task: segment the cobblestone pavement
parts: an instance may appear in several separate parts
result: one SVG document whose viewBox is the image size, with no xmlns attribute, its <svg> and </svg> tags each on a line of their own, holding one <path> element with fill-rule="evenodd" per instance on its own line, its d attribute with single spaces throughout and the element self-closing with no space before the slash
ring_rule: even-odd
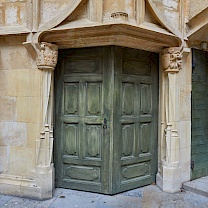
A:
<svg viewBox="0 0 208 208">
<path fill-rule="evenodd" d="M 169 194 L 161 191 L 158 187 L 154 185 L 144 187 L 112 196 L 86 192 L 72 190 L 66 189 L 56 189 L 55 193 L 53 198 L 48 200 L 42 201 L 11 196 L 0 195 L 0 207 L 3 208 L 141 208 L 139 207 L 148 208 L 208 208 L 208 198 L 186 191 L 182 191 L 178 193 L 173 194 Z"/>
</svg>

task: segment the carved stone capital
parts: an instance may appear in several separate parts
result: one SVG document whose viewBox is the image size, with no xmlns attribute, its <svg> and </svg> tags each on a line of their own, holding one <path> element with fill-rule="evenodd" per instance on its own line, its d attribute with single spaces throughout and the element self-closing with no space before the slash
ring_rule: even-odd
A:
<svg viewBox="0 0 208 208">
<path fill-rule="evenodd" d="M 50 69 L 54 70 L 57 63 L 58 55 L 58 47 L 57 45 L 45 42 L 42 42 L 37 46 L 39 50 L 37 50 L 37 56 L 36 60 L 38 68 L 41 69 Z"/>
<path fill-rule="evenodd" d="M 162 65 L 165 72 L 170 73 L 175 73 L 179 72 L 179 71 L 182 67 L 182 54 L 179 48 L 177 47 L 171 47 L 162 50 Z"/>
</svg>

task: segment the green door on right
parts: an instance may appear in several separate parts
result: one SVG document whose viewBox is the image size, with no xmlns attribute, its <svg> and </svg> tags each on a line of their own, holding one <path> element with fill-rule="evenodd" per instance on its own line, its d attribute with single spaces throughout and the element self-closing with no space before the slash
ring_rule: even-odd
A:
<svg viewBox="0 0 208 208">
<path fill-rule="evenodd" d="M 113 194 L 150 184 L 154 182 L 157 169 L 157 125 L 158 83 L 158 54 L 138 50 L 112 46 L 108 47 L 104 47 L 64 50 L 60 52 L 60 58 L 58 67 L 55 74 L 56 84 L 55 88 L 56 100 L 55 151 L 56 185 L 60 187 L 110 194 Z"/>
<path fill-rule="evenodd" d="M 208 52 L 193 49 L 193 58 L 192 81 L 192 125 L 191 156 L 191 166 L 192 172 L 191 179 L 199 178 L 208 175 Z"/>
</svg>

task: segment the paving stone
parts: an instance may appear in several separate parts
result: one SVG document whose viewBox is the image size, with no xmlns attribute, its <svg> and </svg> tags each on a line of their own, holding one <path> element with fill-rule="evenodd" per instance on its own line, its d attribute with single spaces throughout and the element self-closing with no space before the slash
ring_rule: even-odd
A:
<svg viewBox="0 0 208 208">
<path fill-rule="evenodd" d="M 73 190 L 56 188 L 53 199 L 42 201 L 16 197 L 0 195 L 0 208 L 141 208 L 204 208 L 208 208 L 208 198 L 188 191 L 184 191 L 173 194 L 166 193 L 162 191 L 155 185 L 152 185 L 136 189 L 115 195 L 112 196 L 100 194 Z"/>
<path fill-rule="evenodd" d="M 142 198 L 143 196 L 143 188 L 140 188 L 136 189 L 122 193 L 120 194 L 126 196 L 130 196 Z"/>
<path fill-rule="evenodd" d="M 196 207 L 187 202 L 182 201 L 184 200 L 179 200 L 177 201 L 168 201 L 161 203 L 162 204 L 158 206 L 161 208 L 196 208 Z"/>
<path fill-rule="evenodd" d="M 0 207 L 3 208 L 48 208 L 51 203 L 56 199 L 54 198 L 53 198 L 49 200 L 41 201 L 29 199 L 16 197 L 13 197 L 13 198 L 2 206 Z"/>
<path fill-rule="evenodd" d="M 15 198 L 12 196 L 0 195 L 0 207 L 5 204 L 9 202 L 12 198 Z"/>
<path fill-rule="evenodd" d="M 82 208 L 96 208 L 96 202 L 90 198 L 77 196 L 78 195 L 70 195 L 70 198 L 69 195 L 64 196 L 64 195 L 62 196 L 57 198 L 54 202 L 54 203 L 49 206 L 51 208 Z"/>
<path fill-rule="evenodd" d="M 183 200 L 186 201 L 187 201 L 196 207 L 200 207 L 205 205 L 206 203 L 208 206 L 208 198 L 194 193 L 191 193 L 187 191 L 186 194 L 183 195 Z"/>
<path fill-rule="evenodd" d="M 97 208 L 129 208 L 137 208 L 142 207 L 142 200 L 138 198 L 134 197 L 118 195 L 117 196 L 101 197 L 97 205 Z"/>
</svg>

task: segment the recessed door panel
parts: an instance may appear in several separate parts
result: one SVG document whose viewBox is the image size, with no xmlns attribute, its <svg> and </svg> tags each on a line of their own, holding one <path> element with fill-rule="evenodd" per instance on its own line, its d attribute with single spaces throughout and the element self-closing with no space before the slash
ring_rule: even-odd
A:
<svg viewBox="0 0 208 208">
<path fill-rule="evenodd" d="M 122 102 L 121 100 L 122 104 L 122 111 L 123 115 L 133 115 L 134 113 L 134 85 L 133 83 L 122 83 L 123 87 L 122 85 Z"/>
<path fill-rule="evenodd" d="M 87 125 L 86 128 L 86 135 L 85 152 L 85 157 L 94 158 L 101 158 L 101 150 L 102 132 L 102 126 L 100 125 Z"/>
<path fill-rule="evenodd" d="M 86 95 L 87 97 L 87 115 L 101 115 L 102 103 L 102 83 L 87 83 Z"/>
<path fill-rule="evenodd" d="M 65 124 L 64 129 L 65 140 L 64 145 L 65 143 L 64 148 L 64 155 L 70 155 L 74 157 L 74 156 L 78 156 L 78 153 L 79 149 L 78 151 L 79 137 L 79 129 L 78 124 Z"/>
<path fill-rule="evenodd" d="M 144 123 L 140 124 L 140 150 L 141 150 L 140 153 L 146 153 L 150 151 L 151 135 L 151 127 L 150 125 L 152 124 L 148 123 Z"/>
<path fill-rule="evenodd" d="M 66 83 L 65 86 L 65 97 L 64 95 L 65 103 L 65 114 L 70 114 L 75 115 L 79 113 L 78 111 L 79 107 L 79 84 L 77 83 Z"/>
<path fill-rule="evenodd" d="M 151 89 L 151 85 L 147 84 L 141 84 L 140 87 L 141 91 L 140 95 L 141 95 L 140 99 L 141 103 L 141 113 L 144 114 L 149 114 L 151 111 L 151 106 L 152 100 L 151 98 L 152 94 Z"/>
<path fill-rule="evenodd" d="M 121 132 L 122 138 L 122 149 L 123 149 L 122 153 L 122 157 L 133 156 L 134 152 L 135 140 L 135 125 L 133 124 L 123 124 L 122 127 L 122 134 Z"/>
</svg>

